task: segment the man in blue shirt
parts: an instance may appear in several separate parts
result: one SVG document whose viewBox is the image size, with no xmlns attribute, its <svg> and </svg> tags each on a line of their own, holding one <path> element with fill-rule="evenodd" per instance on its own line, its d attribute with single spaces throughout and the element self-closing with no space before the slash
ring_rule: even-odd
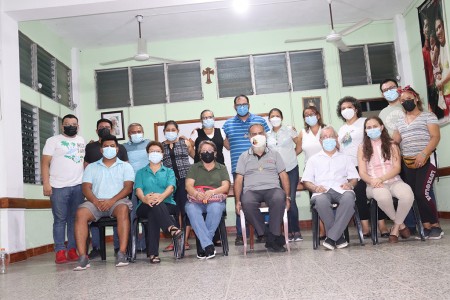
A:
<svg viewBox="0 0 450 300">
<path fill-rule="evenodd" d="M 103 217 L 115 217 L 117 220 L 117 225 L 119 240 L 119 251 L 116 258 L 116 266 L 119 267 L 128 265 L 126 251 L 130 229 L 129 211 L 131 210 L 132 206 L 131 202 L 127 197 L 132 191 L 135 175 L 133 169 L 129 163 L 124 162 L 117 158 L 117 154 L 119 150 L 119 145 L 115 136 L 110 135 L 103 138 L 101 144 L 101 150 L 103 158 L 88 165 L 85 170 L 83 177 L 82 190 L 87 200 L 79 206 L 76 216 L 75 233 L 77 248 L 79 255 L 78 266 L 73 270 L 84 270 L 90 266 L 89 260 L 86 254 L 86 243 L 88 232 L 88 224 Z"/>
<path fill-rule="evenodd" d="M 237 113 L 237 115 L 227 120 L 222 128 L 227 136 L 225 143 L 229 143 L 233 178 L 236 178 L 236 166 L 240 155 L 251 147 L 250 140 L 248 134 L 250 125 L 257 123 L 263 124 L 263 126 L 266 133 L 270 130 L 264 118 L 249 112 L 250 105 L 248 97 L 244 95 L 240 95 L 234 98 L 234 108 Z M 243 242 L 239 214 L 236 217 L 236 226 L 237 234 L 235 242 L 235 245 L 243 245 Z"/>
</svg>

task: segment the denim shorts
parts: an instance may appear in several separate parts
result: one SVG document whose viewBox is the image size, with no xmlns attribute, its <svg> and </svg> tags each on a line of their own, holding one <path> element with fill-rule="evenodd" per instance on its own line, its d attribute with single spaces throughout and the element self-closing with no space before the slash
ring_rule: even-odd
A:
<svg viewBox="0 0 450 300">
<path fill-rule="evenodd" d="M 80 205 L 79 204 L 79 208 L 87 208 L 91 212 L 95 219 L 94 221 L 98 221 L 100 218 L 105 217 L 112 217 L 113 212 L 115 208 L 119 205 L 123 204 L 127 205 L 130 211 L 132 210 L 132 203 L 128 198 L 124 198 L 119 200 L 107 211 L 101 211 L 91 202 L 86 200 L 85 202 Z"/>
</svg>

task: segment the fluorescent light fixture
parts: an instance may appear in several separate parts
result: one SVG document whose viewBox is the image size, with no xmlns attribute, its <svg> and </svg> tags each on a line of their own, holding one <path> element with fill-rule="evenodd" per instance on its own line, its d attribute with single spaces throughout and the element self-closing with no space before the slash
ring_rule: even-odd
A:
<svg viewBox="0 0 450 300">
<path fill-rule="evenodd" d="M 249 1 L 247 0 L 233 0 L 232 4 L 234 9 L 237 13 L 244 13 L 248 10 L 249 6 Z"/>
</svg>

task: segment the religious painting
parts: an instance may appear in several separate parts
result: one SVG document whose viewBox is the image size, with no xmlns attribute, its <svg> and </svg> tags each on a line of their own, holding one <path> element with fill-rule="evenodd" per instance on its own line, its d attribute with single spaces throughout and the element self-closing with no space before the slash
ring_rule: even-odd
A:
<svg viewBox="0 0 450 300">
<path fill-rule="evenodd" d="M 111 135 L 115 135 L 118 140 L 123 140 L 125 139 L 124 132 L 124 128 L 123 111 L 112 111 L 110 112 L 102 112 L 101 114 L 101 118 L 107 119 L 111 121 L 112 123 Z"/>
</svg>

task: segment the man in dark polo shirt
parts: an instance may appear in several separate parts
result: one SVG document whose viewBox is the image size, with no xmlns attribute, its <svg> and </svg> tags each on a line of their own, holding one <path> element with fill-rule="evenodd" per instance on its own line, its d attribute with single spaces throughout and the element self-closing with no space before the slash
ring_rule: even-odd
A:
<svg viewBox="0 0 450 300">
<path fill-rule="evenodd" d="M 101 144 L 102 137 L 109 136 L 112 129 L 112 122 L 107 119 L 101 119 L 97 121 L 96 133 L 99 137 L 98 141 L 87 144 L 85 148 L 85 152 L 84 167 L 92 163 L 102 159 Z M 100 240 L 98 228 L 96 227 L 91 227 L 92 243 L 92 250 L 88 255 L 91 260 L 99 256 L 100 252 L 99 251 Z M 123 145 L 119 144 L 119 151 L 117 156 L 121 161 L 128 162 L 128 158 L 126 149 Z M 117 228 L 113 226 L 114 238 L 114 244 L 115 252 L 117 253 L 119 246 L 119 242 L 117 232 Z"/>
<path fill-rule="evenodd" d="M 287 250 L 284 248 L 285 240 L 281 235 L 281 224 L 285 208 L 289 210 L 290 200 L 289 193 L 290 189 L 288 176 L 286 172 L 284 163 L 279 153 L 271 150 L 266 145 L 266 135 L 263 125 L 259 124 L 254 124 L 249 127 L 249 136 L 252 147 L 240 155 L 236 169 L 236 176 L 234 184 L 234 188 L 236 207 L 236 214 L 242 208 L 248 220 L 254 227 L 260 240 L 265 234 L 264 216 L 260 213 L 259 209 L 261 202 L 265 202 L 269 208 L 269 232 L 267 233 L 265 246 L 269 251 L 278 252 L 283 252 Z M 279 186 L 281 181 L 282 188 Z"/>
</svg>

